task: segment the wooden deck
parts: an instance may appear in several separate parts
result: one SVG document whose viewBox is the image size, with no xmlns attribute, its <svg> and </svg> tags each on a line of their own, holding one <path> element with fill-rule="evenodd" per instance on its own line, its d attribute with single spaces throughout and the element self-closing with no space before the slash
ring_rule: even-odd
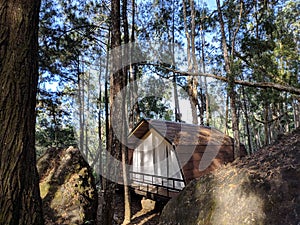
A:
<svg viewBox="0 0 300 225">
<path fill-rule="evenodd" d="M 147 196 L 152 198 L 159 197 L 170 198 L 174 197 L 184 188 L 185 184 L 184 180 L 173 178 L 169 178 L 161 176 L 147 174 L 135 172 L 130 172 L 131 183 L 130 185 L 131 187 L 137 194 Z"/>
</svg>

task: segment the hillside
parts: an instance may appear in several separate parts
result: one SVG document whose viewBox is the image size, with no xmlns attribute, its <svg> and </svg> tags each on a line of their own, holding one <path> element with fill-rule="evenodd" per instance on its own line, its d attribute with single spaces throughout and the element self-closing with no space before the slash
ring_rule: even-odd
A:
<svg viewBox="0 0 300 225">
<path fill-rule="evenodd" d="M 187 225 L 214 224 L 287 224 L 296 225 L 300 224 L 300 197 L 299 193 L 300 187 L 299 183 L 300 179 L 300 128 L 291 133 L 280 136 L 273 144 L 262 149 L 250 156 L 223 167 L 213 173 L 203 177 L 190 183 L 178 197 L 170 200 L 164 209 L 160 218 L 160 225 L 170 224 Z"/>
</svg>

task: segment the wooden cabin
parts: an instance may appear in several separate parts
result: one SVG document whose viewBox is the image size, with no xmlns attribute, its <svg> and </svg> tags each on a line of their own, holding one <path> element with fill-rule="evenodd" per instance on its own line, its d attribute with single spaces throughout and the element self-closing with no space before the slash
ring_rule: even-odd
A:
<svg viewBox="0 0 300 225">
<path fill-rule="evenodd" d="M 190 124 L 148 119 L 143 119 L 137 125 L 130 134 L 128 140 L 128 159 L 131 166 L 130 174 L 131 182 L 131 186 L 137 192 L 141 192 L 150 193 L 167 197 L 172 197 L 180 191 L 192 180 L 206 174 L 222 165 L 234 161 L 233 144 L 233 139 L 214 128 Z M 242 154 L 247 154 L 244 150 Z"/>
</svg>

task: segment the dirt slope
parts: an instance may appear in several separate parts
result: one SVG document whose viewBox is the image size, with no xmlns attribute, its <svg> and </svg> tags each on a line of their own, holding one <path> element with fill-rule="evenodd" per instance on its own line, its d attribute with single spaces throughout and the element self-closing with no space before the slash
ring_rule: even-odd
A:
<svg viewBox="0 0 300 225">
<path fill-rule="evenodd" d="M 190 183 L 180 195 L 169 202 L 164 209 L 160 218 L 160 224 L 194 225 L 207 224 L 268 224 L 277 225 L 285 224 L 300 225 L 300 187 L 299 183 L 300 179 L 300 128 L 290 134 L 282 135 L 271 145 L 262 149 L 251 156 L 223 167 L 213 173 L 203 177 Z"/>
</svg>

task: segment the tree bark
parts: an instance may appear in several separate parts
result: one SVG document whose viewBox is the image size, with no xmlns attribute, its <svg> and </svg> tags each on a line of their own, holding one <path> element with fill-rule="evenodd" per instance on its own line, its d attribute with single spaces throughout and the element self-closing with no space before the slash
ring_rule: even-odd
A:
<svg viewBox="0 0 300 225">
<path fill-rule="evenodd" d="M 116 136 L 115 132 L 112 126 L 114 119 L 115 124 L 122 124 L 122 114 L 121 110 L 114 110 L 114 106 L 121 106 L 120 102 L 115 102 L 117 94 L 122 90 L 123 86 L 123 79 L 121 55 L 121 51 L 116 50 L 121 46 L 121 39 L 120 4 L 120 0 L 111 0 L 111 49 L 114 51 L 111 51 L 111 64 L 110 87 L 110 115 L 108 139 L 108 144 L 107 148 L 108 154 L 117 159 L 119 159 L 120 153 L 120 141 Z M 110 178 L 115 178 L 116 173 L 116 169 L 109 159 L 106 163 L 107 170 L 106 174 L 115 177 L 106 177 L 104 180 L 105 183 L 104 188 L 104 197 L 103 208 L 101 214 L 101 219 L 100 224 L 111 225 L 113 224 L 113 219 L 115 196 L 115 183 L 110 180 Z"/>
<path fill-rule="evenodd" d="M 206 72 L 205 57 L 205 39 L 204 24 L 201 24 L 205 22 L 202 22 L 200 25 L 201 46 L 201 59 L 202 71 L 205 75 Z M 206 120 L 206 125 L 209 126 L 210 126 L 211 113 L 210 112 L 210 97 L 208 92 L 208 88 L 207 79 L 204 75 L 205 98 L 205 102 Z M 203 15 L 202 20 L 202 21 L 204 20 Z"/>
<path fill-rule="evenodd" d="M 300 127 L 300 105 L 299 107 L 300 103 L 300 100 L 299 100 L 295 98 L 296 99 L 291 100 L 293 101 L 293 106 L 294 122 L 294 127 L 295 129 L 299 127 Z"/>
<path fill-rule="evenodd" d="M 82 95 L 85 93 L 81 90 L 83 90 L 83 86 L 84 82 L 82 81 L 83 77 L 82 71 L 80 69 L 80 57 L 78 54 L 77 65 L 77 73 L 78 91 L 78 96 L 79 114 L 79 147 L 80 151 L 84 153 L 84 104 L 83 100 L 84 98 Z"/>
<path fill-rule="evenodd" d="M 123 89 L 124 97 L 123 95 L 124 100 L 122 102 L 122 106 L 121 108 L 123 113 L 122 114 L 122 140 L 120 148 L 121 148 L 122 158 L 122 165 L 124 189 L 124 219 L 123 224 L 129 224 L 131 220 L 131 209 L 130 207 L 131 203 L 130 199 L 129 182 L 129 171 L 127 170 L 128 152 L 127 146 L 126 142 L 128 133 L 127 130 L 127 117 L 128 119 L 127 112 L 127 94 L 126 88 L 128 77 L 128 69 L 130 69 L 130 65 L 125 65 L 123 69 L 123 74 L 122 87 L 126 87 Z M 124 38 L 125 46 L 127 46 L 124 51 L 125 51 L 124 54 L 125 58 L 129 58 L 130 60 L 129 35 L 129 28 L 127 14 L 127 0 L 122 0 L 122 17 L 124 34 Z"/>
<path fill-rule="evenodd" d="M 232 122 L 232 128 L 234 139 L 234 157 L 237 158 L 240 156 L 240 145 L 239 128 L 238 117 L 236 107 L 236 101 L 235 84 L 234 80 L 235 80 L 234 74 L 231 67 L 232 67 L 232 59 L 230 59 L 226 41 L 225 27 L 223 18 L 223 14 L 221 10 L 220 1 L 221 0 L 216 0 L 221 33 L 221 37 L 222 47 L 225 64 L 225 68 L 227 76 L 228 82 L 228 91 L 230 99 L 230 103 Z M 232 44 L 232 51 L 233 53 L 235 39 L 233 37 Z M 234 34 L 235 38 L 238 28 Z"/>
<path fill-rule="evenodd" d="M 39 188 L 39 179 L 36 167 L 35 140 L 35 111 L 38 76 L 38 28 L 40 1 L 36 0 L 20 1 L 22 0 L 0 0 L 0 110 L 0 122 L 1 126 L 0 133 L 0 218 L 0 224 L 19 225 L 23 224 L 40 225 L 44 223 L 42 215 L 42 206 Z"/>
<path fill-rule="evenodd" d="M 196 35 L 196 13 L 194 4 L 194 0 L 189 0 L 191 11 L 191 51 L 192 65 L 192 69 L 194 72 L 198 72 L 199 68 L 196 55 L 195 37 Z M 192 91 L 193 95 L 192 96 L 194 104 L 197 106 L 199 112 L 200 124 L 204 126 L 204 107 L 203 109 L 204 102 L 202 92 L 201 90 L 200 94 L 201 104 L 198 99 L 198 88 L 199 84 L 201 88 L 202 84 L 197 81 L 201 82 L 201 76 L 198 80 L 196 78 L 192 78 Z M 198 116 L 196 110 L 196 114 L 198 118 Z M 197 123 L 198 121 L 198 119 L 197 118 Z"/>
<path fill-rule="evenodd" d="M 197 90 L 197 81 L 192 77 L 188 77 L 187 82 L 187 91 L 189 98 L 189 102 L 190 100 L 192 114 L 193 124 L 198 124 L 197 105 L 198 107 Z M 191 34 L 190 36 L 187 18 L 187 13 L 186 0 L 182 0 L 183 6 L 183 13 L 184 25 L 187 42 L 187 51 L 188 71 L 190 72 L 194 72 L 193 70 L 194 66 L 192 61 L 191 50 Z"/>
<path fill-rule="evenodd" d="M 244 109 L 245 121 L 246 119 L 245 123 L 247 136 L 247 139 L 249 150 L 250 155 L 252 152 L 253 154 L 252 143 L 252 132 L 250 132 L 250 122 L 249 117 L 248 108 L 247 104 L 248 96 L 247 97 L 245 93 L 245 89 L 246 88 L 242 87 L 243 101 Z"/>
<path fill-rule="evenodd" d="M 177 84 L 176 75 L 173 71 L 172 73 L 173 77 L 173 90 L 175 106 L 175 121 L 178 122 L 182 122 L 182 115 L 180 111 L 179 99 L 178 92 Z M 172 53 L 172 63 L 175 67 L 176 64 L 175 59 L 175 11 L 174 0 L 172 0 L 171 5 L 172 3 L 172 35 L 171 33 L 172 45 L 170 50 Z"/>
</svg>

